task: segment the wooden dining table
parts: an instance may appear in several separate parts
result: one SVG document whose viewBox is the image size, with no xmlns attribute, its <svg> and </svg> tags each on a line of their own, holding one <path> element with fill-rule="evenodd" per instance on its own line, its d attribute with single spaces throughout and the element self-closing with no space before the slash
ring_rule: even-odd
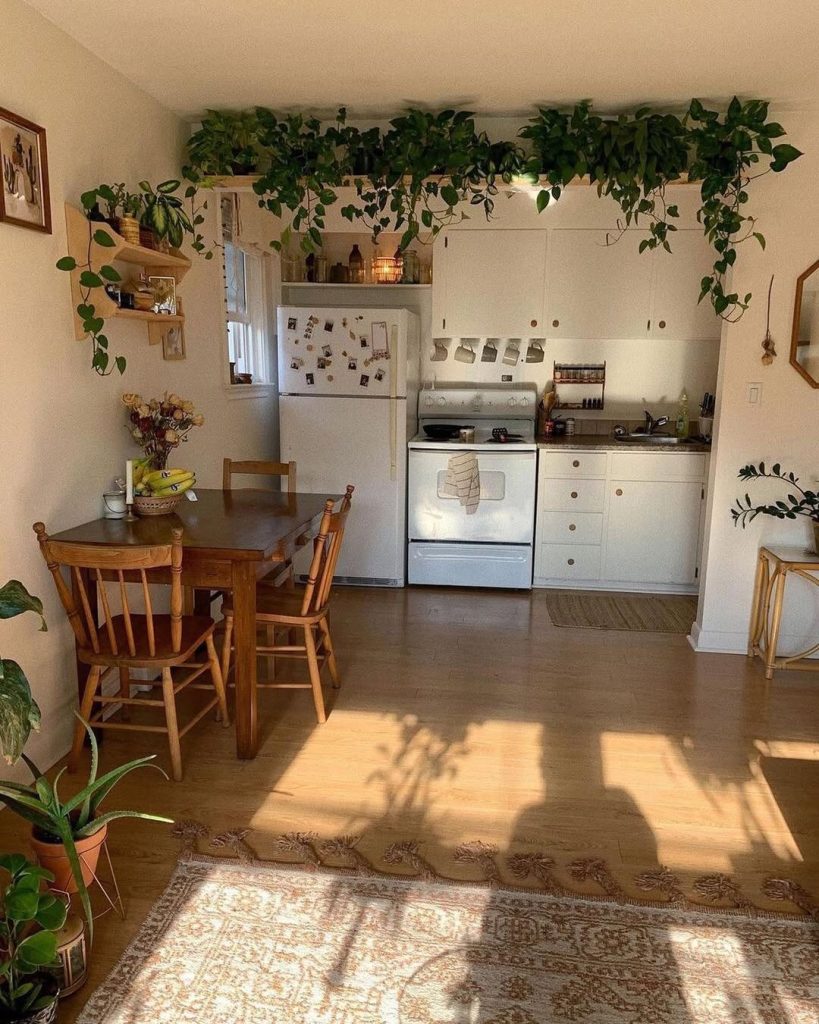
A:
<svg viewBox="0 0 819 1024">
<path fill-rule="evenodd" d="M 327 499 L 338 500 L 340 495 L 293 493 L 241 489 L 223 490 L 196 488 L 196 501 L 182 500 L 173 514 L 132 520 L 100 518 L 53 535 L 51 539 L 113 547 L 170 543 L 172 527 L 183 527 L 182 583 L 201 590 L 209 604 L 208 591 L 230 590 L 233 594 L 235 660 L 234 664 L 236 741 L 238 758 L 253 759 L 258 751 L 256 628 L 256 580 L 287 560 L 316 533 Z M 81 689 L 85 679 L 77 680 Z"/>
</svg>

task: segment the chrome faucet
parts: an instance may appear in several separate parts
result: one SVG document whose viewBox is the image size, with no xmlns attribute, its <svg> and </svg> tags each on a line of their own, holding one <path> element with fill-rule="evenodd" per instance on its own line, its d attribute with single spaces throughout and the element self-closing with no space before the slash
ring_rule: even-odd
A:
<svg viewBox="0 0 819 1024">
<path fill-rule="evenodd" d="M 647 409 L 644 411 L 645 421 L 644 432 L 647 434 L 654 434 L 664 426 L 668 425 L 669 419 L 667 416 L 661 416 L 655 420 Z"/>
</svg>

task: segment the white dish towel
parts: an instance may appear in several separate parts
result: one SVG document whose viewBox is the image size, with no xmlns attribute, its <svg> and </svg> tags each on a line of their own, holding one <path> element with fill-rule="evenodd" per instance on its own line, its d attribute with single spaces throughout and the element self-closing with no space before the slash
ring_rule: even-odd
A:
<svg viewBox="0 0 819 1024">
<path fill-rule="evenodd" d="M 465 452 L 453 456 L 448 460 L 447 472 L 444 484 L 444 493 L 458 498 L 460 503 L 465 509 L 467 515 L 474 515 L 478 508 L 480 499 L 480 475 L 477 457 L 474 452 Z"/>
</svg>

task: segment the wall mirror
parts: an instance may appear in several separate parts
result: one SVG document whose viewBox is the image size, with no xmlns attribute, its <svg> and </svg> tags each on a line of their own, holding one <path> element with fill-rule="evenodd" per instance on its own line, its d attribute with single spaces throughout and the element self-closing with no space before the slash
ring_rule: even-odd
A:
<svg viewBox="0 0 819 1024">
<path fill-rule="evenodd" d="M 790 359 L 791 364 L 807 381 L 813 388 L 819 388 L 819 261 L 817 261 L 797 278 Z"/>
</svg>

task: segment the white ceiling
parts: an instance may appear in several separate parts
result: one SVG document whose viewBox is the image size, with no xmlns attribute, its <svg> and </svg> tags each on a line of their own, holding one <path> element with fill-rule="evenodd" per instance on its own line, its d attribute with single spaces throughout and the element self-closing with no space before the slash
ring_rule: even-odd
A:
<svg viewBox="0 0 819 1024">
<path fill-rule="evenodd" d="M 819 93 L 819 4 L 814 0 L 670 0 L 577 0 L 560 6 L 524 0 L 280 0 L 144 0 L 112 10 L 111 0 L 29 0 L 31 5 L 172 110 L 192 119 L 207 107 L 236 108 L 260 104 L 282 109 L 297 107 L 323 112 L 345 102 L 353 115 L 390 114 L 410 103 L 437 106 L 457 104 L 484 113 L 522 113 L 538 102 L 563 103 L 589 97 L 604 111 L 644 102 L 678 104 L 694 95 L 718 101 L 735 94 L 771 99 L 783 106 L 813 106 Z"/>
</svg>

